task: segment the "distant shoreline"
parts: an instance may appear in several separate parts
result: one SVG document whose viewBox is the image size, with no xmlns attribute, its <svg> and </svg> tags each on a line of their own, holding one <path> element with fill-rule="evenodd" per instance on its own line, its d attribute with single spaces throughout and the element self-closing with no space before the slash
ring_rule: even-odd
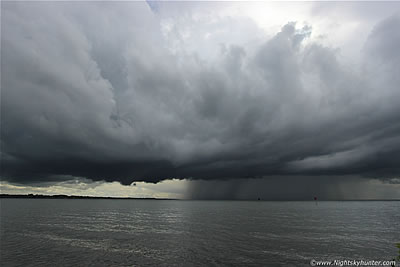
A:
<svg viewBox="0 0 400 267">
<path fill-rule="evenodd" d="M 14 198 L 45 199 L 124 199 L 145 200 L 178 200 L 180 199 L 164 198 L 144 198 L 124 197 L 108 197 L 88 196 L 67 195 L 51 195 L 31 194 L 0 194 L 0 198 Z"/>
<path fill-rule="evenodd" d="M 283 201 L 281 202 L 288 201 L 306 201 L 315 202 L 314 200 L 307 200 L 301 199 L 297 200 L 267 199 L 259 199 L 261 200 L 255 199 L 185 199 L 163 198 L 146 198 L 124 197 L 110 197 L 88 196 L 66 195 L 53 195 L 31 194 L 0 194 L 0 198 L 7 198 L 30 199 L 100 199 L 123 200 L 176 200 L 189 201 L 193 200 L 210 201 L 256 201 L 254 202 L 263 201 L 267 201 L 276 202 Z M 325 200 L 319 200 L 316 202 L 336 201 L 400 201 L 400 199 L 329 199 Z"/>
</svg>

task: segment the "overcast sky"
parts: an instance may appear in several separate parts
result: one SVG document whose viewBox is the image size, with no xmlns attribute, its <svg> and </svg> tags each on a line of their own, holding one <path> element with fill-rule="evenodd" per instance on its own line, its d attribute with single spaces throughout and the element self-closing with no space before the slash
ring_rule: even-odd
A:
<svg viewBox="0 0 400 267">
<path fill-rule="evenodd" d="M 189 198 L 251 198 L 256 195 L 268 199 L 306 199 L 314 195 L 330 198 L 400 198 L 400 2 L 85 2 L 1 2 L 1 191 L 5 192 L 30 192 L 125 196 L 147 196 Z"/>
</svg>

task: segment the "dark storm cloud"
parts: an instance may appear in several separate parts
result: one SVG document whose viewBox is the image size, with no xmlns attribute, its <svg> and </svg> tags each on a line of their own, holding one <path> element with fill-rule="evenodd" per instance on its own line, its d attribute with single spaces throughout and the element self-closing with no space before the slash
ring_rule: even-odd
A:
<svg viewBox="0 0 400 267">
<path fill-rule="evenodd" d="M 377 24 L 370 34 L 363 48 L 362 64 L 352 65 L 342 61 L 338 50 L 309 40 L 313 25 L 298 28 L 294 22 L 283 25 L 282 30 L 255 48 L 231 43 L 210 45 L 203 51 L 187 51 L 183 49 L 187 36 L 198 32 L 179 32 L 175 26 L 161 22 L 146 3 L 6 3 L 2 4 L 1 99 L 1 178 L 14 182 L 33 182 L 66 179 L 71 176 L 84 177 L 94 180 L 119 181 L 125 185 L 138 180 L 154 182 L 170 178 L 219 179 L 284 175 L 362 175 L 370 177 L 398 177 L 400 173 L 400 92 L 399 15 L 393 15 Z M 208 25 L 224 34 L 217 21 Z M 257 32 L 256 27 L 247 21 L 241 27 L 246 27 Z"/>
</svg>

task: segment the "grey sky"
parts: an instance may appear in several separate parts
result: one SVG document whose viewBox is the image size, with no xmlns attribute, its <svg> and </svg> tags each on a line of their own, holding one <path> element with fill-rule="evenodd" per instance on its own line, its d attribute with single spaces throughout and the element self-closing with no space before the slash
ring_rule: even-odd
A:
<svg viewBox="0 0 400 267">
<path fill-rule="evenodd" d="M 400 174 L 400 52 L 400 2 L 380 3 L 308 2 L 304 3 L 182 2 L 147 3 L 141 2 L 3 2 L 1 9 L 1 176 L 3 181 L 16 184 L 60 183 L 76 177 L 97 181 L 120 182 L 126 186 L 135 181 L 156 182 L 173 178 L 222 180 L 264 177 L 267 181 L 281 177 L 296 177 L 306 184 L 316 177 L 325 177 L 349 187 L 360 187 L 357 183 L 377 179 L 386 185 L 396 183 Z"/>
</svg>

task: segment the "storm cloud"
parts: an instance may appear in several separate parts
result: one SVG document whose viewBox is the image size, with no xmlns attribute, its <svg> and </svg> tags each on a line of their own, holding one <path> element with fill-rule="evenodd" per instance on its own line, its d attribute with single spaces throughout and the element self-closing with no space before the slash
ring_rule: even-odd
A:
<svg viewBox="0 0 400 267">
<path fill-rule="evenodd" d="M 137 181 L 156 182 L 167 179 L 222 179 L 295 176 L 307 180 L 306 176 L 347 177 L 372 177 L 385 180 L 400 177 L 400 52 L 400 4 L 391 2 L 389 11 L 384 11 L 371 28 L 365 27 L 369 32 L 354 56 L 346 54 L 337 44 L 323 42 L 324 36 L 315 36 L 312 22 L 287 21 L 275 32 L 267 32 L 249 16 L 224 16 L 210 11 L 223 3 L 178 3 L 114 2 L 2 2 L 1 26 L 1 178 L 9 182 L 24 183 L 58 181 L 73 177 L 82 177 L 96 181 L 116 181 L 127 184 Z M 332 4 L 320 4 L 312 10 L 318 17 Z M 363 16 L 359 23 L 369 25 Z M 329 41 L 330 31 L 323 33 Z M 356 29 L 352 38 L 357 39 Z"/>
</svg>

